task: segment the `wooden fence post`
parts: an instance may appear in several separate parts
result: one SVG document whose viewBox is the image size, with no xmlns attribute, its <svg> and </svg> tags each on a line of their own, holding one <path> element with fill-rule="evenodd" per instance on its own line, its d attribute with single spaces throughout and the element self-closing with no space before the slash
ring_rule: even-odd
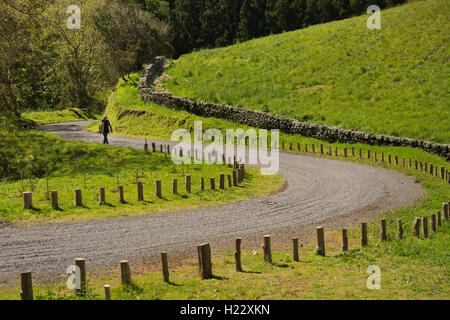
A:
<svg viewBox="0 0 450 320">
<path fill-rule="evenodd" d="M 215 178 L 211 177 L 210 180 L 210 186 L 211 190 L 215 190 Z"/>
<path fill-rule="evenodd" d="M 374 150 L 374 161 L 377 162 L 377 150 Z"/>
<path fill-rule="evenodd" d="M 232 171 L 233 179 L 233 186 L 238 186 L 237 171 L 235 170 Z"/>
<path fill-rule="evenodd" d="M 395 164 L 397 167 L 399 163 L 398 162 L 398 157 L 399 156 L 395 155 Z"/>
<path fill-rule="evenodd" d="M 440 175 L 441 179 L 445 179 L 445 169 L 442 165 L 440 168 Z"/>
<path fill-rule="evenodd" d="M 441 211 L 439 210 L 438 209 L 436 214 L 437 216 L 437 224 L 440 228 L 442 225 Z"/>
<path fill-rule="evenodd" d="M 435 233 L 437 231 L 436 226 L 436 214 L 434 213 L 430 215 L 430 227 L 431 231 Z"/>
<path fill-rule="evenodd" d="M 343 149 L 344 153 L 344 157 L 347 157 L 347 148 L 345 148 Z"/>
<path fill-rule="evenodd" d="M 75 196 L 74 205 L 77 206 L 81 206 L 83 205 L 82 200 L 82 191 L 80 189 L 76 189 L 78 190 L 75 190 Z"/>
<path fill-rule="evenodd" d="M 444 220 L 448 220 L 449 218 L 449 204 L 447 203 L 443 203 L 442 208 L 444 219 Z"/>
<path fill-rule="evenodd" d="M 371 159 L 371 155 L 370 150 L 367 150 L 367 159 L 370 160 Z"/>
<path fill-rule="evenodd" d="M 99 205 L 104 205 L 106 202 L 106 194 L 105 187 L 100 187 L 99 190 Z"/>
<path fill-rule="evenodd" d="M 172 182 L 172 194 L 176 195 L 177 193 L 178 195 L 177 184 L 177 179 L 173 179 Z"/>
<path fill-rule="evenodd" d="M 186 191 L 187 193 L 191 193 L 191 175 L 186 175 L 185 178 L 185 185 Z"/>
<path fill-rule="evenodd" d="M 385 158 L 384 157 L 384 152 L 381 152 L 381 162 L 384 162 Z"/>
<path fill-rule="evenodd" d="M 169 272 L 168 263 L 167 252 L 163 252 L 161 253 L 162 269 L 163 277 L 165 282 L 167 283 L 171 282 L 169 280 Z"/>
<path fill-rule="evenodd" d="M 348 251 L 348 234 L 347 229 L 342 229 L 342 251 Z"/>
<path fill-rule="evenodd" d="M 421 219 L 418 217 L 417 217 L 414 219 L 412 231 L 412 235 L 416 237 L 420 237 L 420 236 Z"/>
<path fill-rule="evenodd" d="M 403 233 L 402 220 L 400 219 L 397 220 L 398 224 L 398 235 L 397 233 L 398 240 L 401 240 L 403 237 Z"/>
<path fill-rule="evenodd" d="M 142 181 L 138 181 L 137 184 L 138 201 L 144 201 L 144 198 L 143 185 Z"/>
<path fill-rule="evenodd" d="M 367 223 L 361 223 L 361 243 L 362 247 L 366 247 L 368 243 L 367 232 Z"/>
<path fill-rule="evenodd" d="M 21 273 L 21 290 L 20 294 L 22 300 L 33 300 L 34 298 L 33 294 L 32 277 L 32 271 L 27 271 L 29 272 L 25 272 Z"/>
<path fill-rule="evenodd" d="M 123 204 L 125 203 L 124 194 L 124 188 L 123 186 L 119 186 L 119 201 L 122 205 Z"/>
<path fill-rule="evenodd" d="M 335 150 L 335 156 L 339 156 L 338 155 L 339 151 L 338 153 L 338 148 L 336 145 Z"/>
<path fill-rule="evenodd" d="M 199 276 L 203 279 L 208 279 L 212 278 L 212 271 L 211 256 L 211 252 L 210 245 L 206 243 L 201 245 L 197 247 L 198 252 L 199 270 Z"/>
<path fill-rule="evenodd" d="M 156 187 L 155 194 L 156 198 L 162 198 L 162 187 L 161 180 L 157 180 L 155 181 Z"/>
<path fill-rule="evenodd" d="M 152 146 L 152 152 L 155 153 L 156 151 L 156 145 L 153 141 Z"/>
<path fill-rule="evenodd" d="M 131 283 L 131 271 L 130 267 L 129 262 L 128 260 L 122 260 L 120 261 L 121 277 L 121 282 L 123 285 L 127 285 Z"/>
<path fill-rule="evenodd" d="M 241 247 L 242 239 L 240 238 L 236 238 L 235 241 L 235 255 L 236 271 L 238 272 L 242 272 L 241 259 Z"/>
<path fill-rule="evenodd" d="M 312 153 L 315 154 L 316 153 L 315 150 L 315 146 L 313 143 L 311 146 L 312 149 Z"/>
<path fill-rule="evenodd" d="M 297 143 L 297 147 L 298 151 L 301 151 L 301 148 L 300 143 Z"/>
<path fill-rule="evenodd" d="M 230 174 L 227 175 L 228 187 L 231 188 L 232 186 L 232 178 Z"/>
<path fill-rule="evenodd" d="M 104 285 L 105 299 L 106 300 L 111 300 L 110 289 L 110 285 Z"/>
<path fill-rule="evenodd" d="M 299 245 L 298 238 L 294 238 L 292 239 L 293 247 L 293 261 L 299 262 Z"/>
<path fill-rule="evenodd" d="M 427 217 L 423 217 L 422 220 L 422 232 L 424 237 L 427 238 L 428 236 L 428 219 Z"/>
<path fill-rule="evenodd" d="M 291 141 L 289 145 L 289 150 L 292 151 L 293 149 L 293 145 Z"/>
<path fill-rule="evenodd" d="M 219 189 L 223 189 L 221 190 L 225 189 L 225 174 L 221 173 L 219 177 Z"/>
<path fill-rule="evenodd" d="M 308 153 L 308 144 L 305 144 L 305 153 Z"/>
<path fill-rule="evenodd" d="M 54 190 L 52 191 L 51 192 L 51 200 L 52 208 L 55 210 L 59 209 L 58 192 L 59 191 Z"/>
<path fill-rule="evenodd" d="M 148 150 L 148 144 L 146 138 L 145 141 L 144 146 L 144 150 L 147 154 Z"/>
<path fill-rule="evenodd" d="M 201 177 L 201 183 L 200 181 L 201 187 L 201 191 L 204 191 L 205 187 L 204 179 L 205 178 Z"/>
<path fill-rule="evenodd" d="M 243 179 L 241 165 L 238 165 L 237 172 L 237 179 L 238 183 L 241 183 Z"/>
<path fill-rule="evenodd" d="M 389 153 L 388 158 L 388 163 L 391 164 L 392 162 L 392 157 Z"/>
<path fill-rule="evenodd" d="M 22 193 L 23 201 L 23 209 L 28 210 L 33 208 L 32 201 L 32 192 L 24 192 Z"/>
<path fill-rule="evenodd" d="M 328 145 L 328 155 L 331 156 L 332 156 L 332 150 L 331 145 Z"/>
<path fill-rule="evenodd" d="M 83 258 L 77 258 L 73 260 L 77 271 L 78 268 L 79 269 L 80 275 L 80 286 L 79 290 L 77 287 L 75 290 L 77 294 L 82 294 L 86 292 L 86 286 L 87 282 L 86 273 L 86 260 Z"/>
<path fill-rule="evenodd" d="M 359 149 L 359 159 L 362 159 L 362 151 L 363 150 Z"/>
<path fill-rule="evenodd" d="M 352 149 L 352 157 L 355 157 L 355 151 L 353 146 Z"/>
<path fill-rule="evenodd" d="M 262 244 L 264 255 L 264 261 L 270 263 L 272 263 L 271 247 L 271 243 L 270 242 L 271 236 L 269 235 L 267 235 L 263 237 L 263 246 Z"/>
<path fill-rule="evenodd" d="M 325 256 L 325 245 L 324 232 L 324 228 L 321 226 L 317 227 L 316 228 L 316 250 L 316 254 L 318 255 Z"/>
<path fill-rule="evenodd" d="M 387 241 L 387 237 L 386 224 L 386 219 L 381 219 L 380 222 L 380 236 L 381 242 Z"/>
</svg>

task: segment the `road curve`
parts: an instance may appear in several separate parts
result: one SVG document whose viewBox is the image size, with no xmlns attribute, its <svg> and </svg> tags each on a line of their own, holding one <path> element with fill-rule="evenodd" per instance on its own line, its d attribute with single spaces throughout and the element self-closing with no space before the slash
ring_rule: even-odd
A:
<svg viewBox="0 0 450 320">
<path fill-rule="evenodd" d="M 24 270 L 32 269 L 34 274 L 63 274 L 75 257 L 85 257 L 90 268 L 97 268 L 116 266 L 119 260 L 143 261 L 157 257 L 161 251 L 178 252 L 188 251 L 195 255 L 195 245 L 205 241 L 212 243 L 231 242 L 234 237 L 239 236 L 245 239 L 258 239 L 265 234 L 272 234 L 281 237 L 301 232 L 302 228 L 332 220 L 342 222 L 354 217 L 364 211 L 370 211 L 372 215 L 391 209 L 411 204 L 425 193 L 412 178 L 394 171 L 357 163 L 289 153 L 280 153 L 280 174 L 287 182 L 287 187 L 279 193 L 219 206 L 153 214 L 67 223 L 54 223 L 29 226 L 0 226 L 0 281 L 4 281 Z M 49 132 L 67 139 L 100 142 L 100 135 L 83 130 L 89 122 L 74 122 L 41 126 L 38 130 Z M 143 149 L 143 139 L 114 136 L 109 138 L 111 144 Z M 162 141 L 154 140 L 157 144 Z"/>
</svg>

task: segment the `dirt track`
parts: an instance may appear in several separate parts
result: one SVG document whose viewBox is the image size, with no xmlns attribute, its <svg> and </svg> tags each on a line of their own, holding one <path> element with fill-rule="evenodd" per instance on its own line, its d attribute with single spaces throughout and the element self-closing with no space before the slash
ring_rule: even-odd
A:
<svg viewBox="0 0 450 320">
<path fill-rule="evenodd" d="M 288 153 L 280 153 L 280 174 L 287 182 L 287 187 L 277 194 L 233 203 L 221 206 L 120 218 L 104 219 L 74 223 L 44 224 L 26 227 L 0 226 L 0 282 L 18 276 L 20 271 L 31 269 L 36 276 L 63 274 L 75 257 L 85 257 L 89 268 L 114 268 L 122 258 L 137 263 L 156 261 L 161 251 L 169 251 L 169 256 L 184 255 L 190 258 L 195 256 L 195 246 L 204 241 L 211 242 L 213 250 L 227 246 L 231 249 L 233 238 L 239 236 L 244 238 L 244 245 L 253 247 L 259 245 L 259 239 L 266 234 L 272 234 L 275 242 L 285 240 L 292 236 L 305 234 L 315 225 L 321 224 L 334 227 L 348 226 L 392 208 L 409 205 L 423 195 L 424 191 L 412 178 L 393 171 L 356 163 Z M 41 126 L 39 130 L 53 133 L 67 139 L 100 142 L 102 137 L 83 129 L 88 122 L 79 122 Z M 112 136 L 110 140 L 111 144 L 139 148 L 143 148 L 143 139 Z"/>
</svg>

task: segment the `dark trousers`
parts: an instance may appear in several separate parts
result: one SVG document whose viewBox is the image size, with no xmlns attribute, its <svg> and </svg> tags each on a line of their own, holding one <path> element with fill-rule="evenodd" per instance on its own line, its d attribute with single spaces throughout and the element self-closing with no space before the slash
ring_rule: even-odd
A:
<svg viewBox="0 0 450 320">
<path fill-rule="evenodd" d="M 109 144 L 108 137 L 108 133 L 107 133 L 102 134 L 104 135 L 104 139 L 103 144 Z"/>
</svg>

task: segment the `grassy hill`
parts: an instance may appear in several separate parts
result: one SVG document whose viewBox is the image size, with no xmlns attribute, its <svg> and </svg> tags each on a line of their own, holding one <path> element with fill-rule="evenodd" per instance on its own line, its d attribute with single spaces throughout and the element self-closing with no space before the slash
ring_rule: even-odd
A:
<svg viewBox="0 0 450 320">
<path fill-rule="evenodd" d="M 165 80 L 164 87 L 174 94 L 212 102 L 218 102 L 280 114 L 292 118 L 370 132 L 450 143 L 450 132 L 448 124 L 450 119 L 449 96 L 449 50 L 450 2 L 443 0 L 421 1 L 382 11 L 382 30 L 370 30 L 365 26 L 368 15 L 320 25 L 292 32 L 267 37 L 224 48 L 198 51 L 173 61 L 167 72 L 171 77 Z"/>
</svg>

